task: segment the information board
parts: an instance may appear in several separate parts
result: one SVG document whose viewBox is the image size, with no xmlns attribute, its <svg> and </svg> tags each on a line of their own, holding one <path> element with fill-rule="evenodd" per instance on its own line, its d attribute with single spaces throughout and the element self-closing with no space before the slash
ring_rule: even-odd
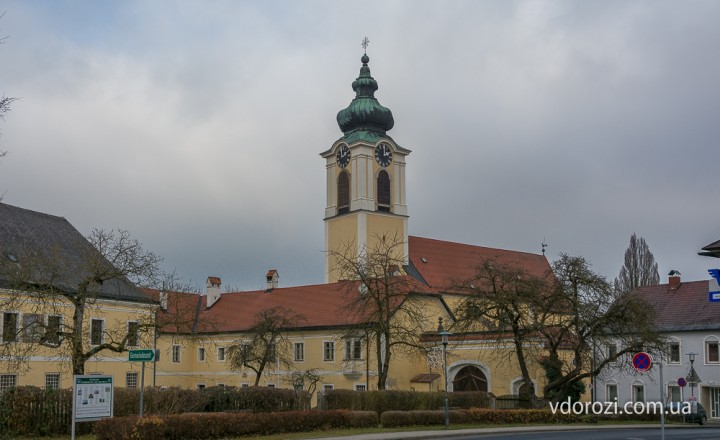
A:
<svg viewBox="0 0 720 440">
<path fill-rule="evenodd" d="M 112 376 L 92 375 L 74 375 L 73 398 L 73 408 L 74 420 L 78 422 L 97 420 L 104 418 L 113 416 L 114 385 Z"/>
</svg>

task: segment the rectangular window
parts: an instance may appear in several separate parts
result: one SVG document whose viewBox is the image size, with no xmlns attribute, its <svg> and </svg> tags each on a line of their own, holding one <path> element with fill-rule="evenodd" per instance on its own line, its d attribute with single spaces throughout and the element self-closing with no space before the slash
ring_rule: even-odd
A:
<svg viewBox="0 0 720 440">
<path fill-rule="evenodd" d="M 137 347 L 139 344 L 139 323 L 134 321 L 130 321 L 127 325 L 127 345 L 133 347 Z"/>
<path fill-rule="evenodd" d="M 362 359 L 362 345 L 360 339 L 345 339 L 345 360 L 355 360 Z"/>
<path fill-rule="evenodd" d="M 334 361 L 335 355 L 334 342 L 332 341 L 325 341 L 324 343 L 323 356 L 323 360 L 326 361 Z"/>
<path fill-rule="evenodd" d="M 23 314 L 22 320 L 23 330 L 23 342 L 29 342 L 27 343 L 38 342 L 41 340 L 43 331 L 43 323 L 44 319 L 43 315 L 39 314 Z"/>
<path fill-rule="evenodd" d="M 7 390 L 16 386 L 17 384 L 17 375 L 13 374 L 0 374 L 0 394 Z"/>
<path fill-rule="evenodd" d="M 91 330 L 90 341 L 91 345 L 99 345 L 103 343 L 104 320 L 100 319 L 91 319 Z"/>
<path fill-rule="evenodd" d="M 300 342 L 301 343 L 295 343 L 294 346 L 294 359 L 296 362 L 300 362 L 304 361 L 304 343 Z"/>
<path fill-rule="evenodd" d="M 46 373 L 45 378 L 45 389 L 48 390 L 56 390 L 60 388 L 60 373 Z"/>
<path fill-rule="evenodd" d="M 332 384 L 324 384 L 323 387 L 323 392 L 325 393 L 334 389 L 334 385 Z"/>
<path fill-rule="evenodd" d="M 365 384 L 356 384 L 355 387 L 355 391 L 366 391 L 367 389 L 367 388 Z"/>
<path fill-rule="evenodd" d="M 275 343 L 274 343 L 270 345 L 267 358 L 269 362 L 276 362 L 277 358 L 277 348 Z"/>
<path fill-rule="evenodd" d="M 241 386 L 241 388 L 249 388 L 249 383 L 242 383 Z"/>
<path fill-rule="evenodd" d="M 217 352 L 217 360 L 223 362 L 226 360 L 226 348 L 224 347 L 218 347 Z"/>
<path fill-rule="evenodd" d="M 607 348 L 608 348 L 607 353 L 608 359 L 611 359 L 617 356 L 618 350 L 617 344 L 609 344 Z"/>
<path fill-rule="evenodd" d="M 173 345 L 172 348 L 172 353 L 171 357 L 173 363 L 179 363 L 180 361 L 180 351 L 181 347 L 178 345 Z"/>
<path fill-rule="evenodd" d="M 266 386 L 269 388 L 274 388 L 277 386 L 273 383 L 268 383 Z"/>
<path fill-rule="evenodd" d="M 17 342 L 17 336 L 18 314 L 11 312 L 5 312 L 3 315 L 2 342 Z"/>
<path fill-rule="evenodd" d="M 671 342 L 669 346 L 669 363 L 680 363 L 680 346 L 679 342 Z"/>
<path fill-rule="evenodd" d="M 682 402 L 681 388 L 678 386 L 669 385 L 671 386 L 668 386 L 668 396 L 671 402 Z"/>
<path fill-rule="evenodd" d="M 204 389 L 206 387 L 205 384 L 197 384 L 196 388 L 199 389 L 197 390 Z"/>
<path fill-rule="evenodd" d="M 632 389 L 633 391 L 633 401 L 636 402 L 645 402 L 644 393 L 644 385 L 633 385 Z"/>
<path fill-rule="evenodd" d="M 706 341 L 706 363 L 720 363 L 720 354 L 719 345 L 718 341 Z"/>
<path fill-rule="evenodd" d="M 62 330 L 62 316 L 49 315 L 48 317 L 47 328 L 45 334 L 45 339 L 47 343 L 54 344 L 60 344 L 60 333 Z"/>
<path fill-rule="evenodd" d="M 127 372 L 126 375 L 126 388 L 138 388 L 138 373 L 136 372 Z"/>
<path fill-rule="evenodd" d="M 617 400 L 618 396 L 618 389 L 616 384 L 610 384 L 606 385 L 606 401 L 611 402 Z"/>
<path fill-rule="evenodd" d="M 198 361 L 202 362 L 205 361 L 205 348 L 201 347 L 199 348 L 198 349 Z"/>
</svg>

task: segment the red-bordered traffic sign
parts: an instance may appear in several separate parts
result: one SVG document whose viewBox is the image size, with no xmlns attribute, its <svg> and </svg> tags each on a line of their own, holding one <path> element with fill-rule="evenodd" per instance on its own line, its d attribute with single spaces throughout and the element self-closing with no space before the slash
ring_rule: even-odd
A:
<svg viewBox="0 0 720 440">
<path fill-rule="evenodd" d="M 687 383 L 686 379 L 681 377 L 677 381 L 678 386 L 680 387 L 684 387 L 688 384 Z"/>
<path fill-rule="evenodd" d="M 632 359 L 632 364 L 633 368 L 639 372 L 643 372 L 647 371 L 651 368 L 652 364 L 652 357 L 647 353 L 643 352 L 639 352 L 634 355 Z"/>
</svg>

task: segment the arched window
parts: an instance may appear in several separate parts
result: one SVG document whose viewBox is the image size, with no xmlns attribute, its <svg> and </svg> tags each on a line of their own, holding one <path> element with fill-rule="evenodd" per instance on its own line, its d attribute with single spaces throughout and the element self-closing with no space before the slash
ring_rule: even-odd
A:
<svg viewBox="0 0 720 440">
<path fill-rule="evenodd" d="M 386 170 L 382 170 L 378 173 L 377 182 L 377 199 L 378 211 L 390 212 L 391 200 L 390 181 L 390 177 Z"/>
<path fill-rule="evenodd" d="M 342 171 L 339 175 L 337 180 L 338 210 L 338 214 L 343 214 L 349 212 L 350 204 L 350 177 L 348 171 Z"/>
</svg>

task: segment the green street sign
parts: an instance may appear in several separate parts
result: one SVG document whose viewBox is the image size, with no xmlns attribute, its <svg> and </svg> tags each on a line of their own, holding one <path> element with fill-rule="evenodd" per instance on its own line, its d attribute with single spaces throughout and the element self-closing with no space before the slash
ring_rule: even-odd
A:
<svg viewBox="0 0 720 440">
<path fill-rule="evenodd" d="M 129 350 L 129 354 L 128 361 L 151 362 L 155 360 L 155 350 L 149 349 L 139 349 L 135 350 Z"/>
</svg>

